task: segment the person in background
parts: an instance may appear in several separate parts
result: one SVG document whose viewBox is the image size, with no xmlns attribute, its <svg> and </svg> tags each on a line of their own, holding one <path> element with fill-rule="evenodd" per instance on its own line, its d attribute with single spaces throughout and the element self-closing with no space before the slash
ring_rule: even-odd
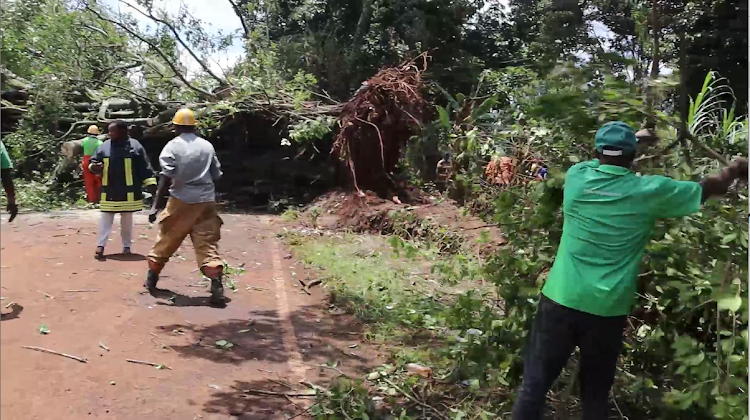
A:
<svg viewBox="0 0 750 420">
<path fill-rule="evenodd" d="M 516 168 L 516 159 L 508 156 L 502 156 L 499 161 L 500 171 L 499 178 L 496 182 L 501 185 L 509 185 L 514 180 Z"/>
<path fill-rule="evenodd" d="M 547 167 L 542 164 L 543 165 L 540 165 L 537 175 L 537 179 L 542 180 L 546 179 L 548 174 L 548 170 Z"/>
<path fill-rule="evenodd" d="M 98 203 L 100 198 L 101 184 L 101 177 L 91 172 L 89 166 L 91 158 L 95 153 L 99 146 L 103 145 L 103 141 L 96 137 L 100 134 L 99 129 L 95 124 L 88 127 L 87 133 L 90 134 L 82 140 L 83 155 L 82 168 L 84 177 L 84 181 L 88 203 Z"/>
<path fill-rule="evenodd" d="M 10 215 L 9 222 L 12 222 L 18 214 L 18 208 L 16 203 L 15 190 L 12 175 L 12 164 L 5 146 L 0 140 L 0 181 L 6 194 L 7 204 L 7 210 Z"/>
<path fill-rule="evenodd" d="M 148 256 L 148 270 L 144 286 L 152 293 L 156 291 L 160 273 L 173 254 L 180 246 L 185 238 L 190 235 L 196 255 L 196 260 L 202 273 L 211 280 L 211 292 L 210 303 L 217 305 L 224 302 L 223 275 L 224 263 L 218 252 L 218 243 L 221 237 L 220 229 L 223 223 L 217 211 L 216 195 L 214 182 L 222 176 L 221 167 L 212 144 L 195 133 L 196 120 L 193 111 L 186 109 L 181 109 L 174 115 L 173 122 L 177 136 L 164 147 L 159 158 L 161 169 L 159 184 L 149 219 L 151 223 L 157 220 L 158 213 L 159 231 L 156 241 Z M 167 200 L 167 193 L 171 194 Z"/>
<path fill-rule="evenodd" d="M 436 183 L 438 190 L 442 191 L 445 190 L 446 186 L 452 175 L 452 163 L 450 157 L 450 153 L 445 153 L 443 158 L 437 163 L 436 170 Z"/>
<path fill-rule="evenodd" d="M 95 174 L 100 174 L 102 178 L 102 187 L 100 197 L 100 204 L 101 216 L 95 257 L 103 260 L 105 247 L 109 237 L 116 213 L 121 215 L 122 254 L 131 254 L 133 222 L 133 213 L 144 209 L 142 190 L 143 186 L 153 192 L 156 188 L 156 183 L 149 159 L 143 146 L 136 140 L 129 137 L 127 124 L 123 121 L 119 120 L 109 124 L 108 130 L 110 139 L 104 142 L 90 159 L 89 169 Z"/>
<path fill-rule="evenodd" d="M 556 258 L 541 292 L 540 300 L 532 328 L 527 340 L 523 379 L 512 413 L 512 420 L 537 420 L 542 418 L 547 393 L 576 347 L 580 348 L 579 381 L 584 420 L 608 419 L 610 390 L 614 381 L 617 361 L 623 347 L 623 331 L 635 300 L 641 258 L 657 219 L 682 217 L 699 211 L 703 202 L 710 197 L 723 195 L 737 178 L 747 180 L 748 166 L 746 158 L 737 159 L 719 174 L 710 176 L 700 182 L 680 181 L 661 176 L 639 176 L 630 170 L 636 153 L 637 138 L 633 129 L 623 122 L 610 122 L 601 127 L 595 135 L 597 159 L 576 164 L 568 170 L 564 188 L 563 209 L 564 219 L 562 236 Z"/>
</svg>

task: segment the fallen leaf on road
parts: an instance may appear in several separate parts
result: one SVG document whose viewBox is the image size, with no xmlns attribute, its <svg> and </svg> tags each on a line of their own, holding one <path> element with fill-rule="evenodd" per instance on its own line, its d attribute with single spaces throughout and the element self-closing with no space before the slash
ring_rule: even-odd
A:
<svg viewBox="0 0 750 420">
<path fill-rule="evenodd" d="M 230 342 L 226 340 L 219 340 L 215 343 L 217 347 L 225 349 L 230 349 L 234 346 L 233 343 Z"/>
</svg>

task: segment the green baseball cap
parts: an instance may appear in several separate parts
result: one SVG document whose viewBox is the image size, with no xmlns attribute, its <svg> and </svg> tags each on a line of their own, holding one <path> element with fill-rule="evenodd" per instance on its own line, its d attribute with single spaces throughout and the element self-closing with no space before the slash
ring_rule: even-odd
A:
<svg viewBox="0 0 750 420">
<path fill-rule="evenodd" d="M 597 151 L 606 156 L 620 156 L 624 154 L 630 154 L 636 152 L 637 140 L 634 130 L 627 124 L 621 121 L 615 121 L 604 124 L 596 133 L 595 138 L 595 144 Z"/>
</svg>

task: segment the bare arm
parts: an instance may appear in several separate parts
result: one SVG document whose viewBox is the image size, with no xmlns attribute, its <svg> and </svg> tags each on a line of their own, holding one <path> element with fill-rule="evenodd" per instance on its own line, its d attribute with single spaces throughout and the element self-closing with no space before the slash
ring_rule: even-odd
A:
<svg viewBox="0 0 750 420">
<path fill-rule="evenodd" d="M 14 184 L 12 178 L 12 170 L 9 168 L 1 170 L 0 175 L 2 185 L 6 193 L 7 199 L 7 209 L 10 215 L 9 222 L 12 222 L 18 214 L 18 207 L 16 203 L 15 191 Z"/>
<path fill-rule="evenodd" d="M 703 202 L 711 197 L 724 195 L 733 182 L 737 179 L 742 179 L 747 180 L 748 174 L 748 161 L 744 158 L 738 158 L 732 162 L 729 166 L 722 170 L 720 173 L 708 176 L 701 181 L 701 185 L 703 190 L 702 199 Z"/>
<path fill-rule="evenodd" d="M 5 190 L 8 202 L 9 203 L 15 204 L 15 190 L 13 181 L 12 176 L 12 169 L 2 169 L 0 176 L 2 183 L 3 189 Z"/>
<path fill-rule="evenodd" d="M 214 154 L 210 168 L 210 173 L 212 178 L 214 182 L 218 180 L 223 174 L 222 170 L 221 169 L 221 165 L 215 153 Z"/>
<path fill-rule="evenodd" d="M 161 174 L 158 184 L 154 201 L 153 208 L 158 211 L 164 209 L 166 205 L 168 192 L 172 184 L 172 179 L 169 177 Z"/>
</svg>

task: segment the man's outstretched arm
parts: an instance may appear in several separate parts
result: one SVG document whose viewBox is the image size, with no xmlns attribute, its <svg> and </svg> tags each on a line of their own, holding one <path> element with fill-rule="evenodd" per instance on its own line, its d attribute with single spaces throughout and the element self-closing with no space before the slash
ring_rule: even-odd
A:
<svg viewBox="0 0 750 420">
<path fill-rule="evenodd" d="M 731 162 L 729 166 L 722 170 L 720 173 L 708 176 L 700 182 L 702 189 L 702 202 L 704 202 L 709 198 L 726 194 L 729 188 L 736 179 L 742 179 L 747 181 L 748 175 L 748 161 L 744 158 L 739 158 Z"/>
</svg>

